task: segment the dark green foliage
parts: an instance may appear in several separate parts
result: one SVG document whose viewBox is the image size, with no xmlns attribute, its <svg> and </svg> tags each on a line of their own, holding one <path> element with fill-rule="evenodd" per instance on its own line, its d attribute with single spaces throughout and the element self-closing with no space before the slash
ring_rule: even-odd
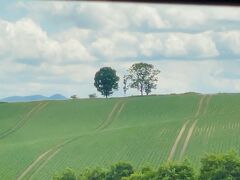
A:
<svg viewBox="0 0 240 180">
<path fill-rule="evenodd" d="M 160 167 L 155 178 L 155 179 L 160 180 L 174 180 L 178 179 L 185 180 L 194 180 L 195 178 L 194 170 L 192 166 L 186 161 L 182 162 L 184 163 L 173 163 L 173 162 L 165 164 L 161 166 Z"/>
<path fill-rule="evenodd" d="M 240 159 L 235 152 L 229 152 L 231 153 L 223 154 L 214 154 L 208 155 L 201 160 L 202 166 L 201 166 L 199 179 L 202 180 L 220 180 L 218 179 L 225 180 L 240 179 Z"/>
<path fill-rule="evenodd" d="M 132 165 L 128 163 L 122 162 L 120 162 L 116 164 L 111 166 L 111 168 L 109 172 L 107 173 L 106 180 L 119 180 L 124 177 L 127 177 L 134 173 L 134 171 Z"/>
<path fill-rule="evenodd" d="M 104 67 L 100 69 L 95 75 L 94 82 L 95 80 L 94 85 L 100 93 L 106 97 L 106 98 L 112 94 L 113 94 L 113 90 L 117 90 L 118 88 L 118 84 L 119 78 L 116 74 L 116 71 L 113 69 L 109 67 Z"/>
<path fill-rule="evenodd" d="M 195 174 L 193 167 L 187 159 L 182 162 L 169 162 L 161 165 L 157 171 L 154 170 L 149 166 L 143 168 L 139 171 L 134 171 L 132 165 L 128 163 L 122 162 L 117 163 L 111 166 L 109 170 L 102 170 L 101 168 L 89 169 L 84 170 L 80 174 L 77 179 L 73 170 L 68 168 L 62 174 L 53 176 L 53 180 L 197 180 L 195 179 L 204 180 L 240 180 L 240 158 L 237 153 L 233 152 L 223 154 L 216 154 L 206 155 L 201 161 L 201 165 L 200 172 L 198 178 Z"/>
<path fill-rule="evenodd" d="M 77 99 L 77 95 L 73 95 L 69 97 L 72 99 Z"/>
<path fill-rule="evenodd" d="M 152 168 L 148 166 L 148 167 L 141 168 L 143 169 L 141 170 L 142 176 L 142 180 L 145 180 L 154 179 L 156 175 L 156 173 Z"/>
<path fill-rule="evenodd" d="M 63 173 L 59 175 L 55 175 L 53 178 L 53 180 L 77 180 L 76 174 L 75 174 L 74 170 L 73 170 L 69 168 L 67 168 Z"/>
</svg>

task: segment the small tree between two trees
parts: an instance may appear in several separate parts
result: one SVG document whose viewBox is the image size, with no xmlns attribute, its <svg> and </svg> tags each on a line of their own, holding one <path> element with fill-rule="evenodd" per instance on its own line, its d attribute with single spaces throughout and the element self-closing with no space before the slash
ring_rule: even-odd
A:
<svg viewBox="0 0 240 180">
<path fill-rule="evenodd" d="M 143 95 L 144 91 L 148 96 L 152 91 L 152 89 L 156 89 L 157 85 L 158 78 L 158 74 L 161 72 L 157 69 L 156 70 L 152 64 L 142 63 L 134 63 L 128 70 L 128 75 L 125 75 L 124 77 L 123 84 L 124 82 L 124 86 L 123 89 L 125 94 L 128 89 L 128 87 L 133 88 L 134 88 L 140 91 L 141 95 Z M 128 83 L 129 81 L 129 85 Z"/>
<path fill-rule="evenodd" d="M 118 84 L 119 78 L 116 74 L 116 71 L 110 67 L 103 67 L 97 72 L 96 72 L 94 80 L 94 85 L 100 93 L 106 97 L 106 98 L 112 94 L 113 94 L 113 91 L 118 89 Z"/>
</svg>

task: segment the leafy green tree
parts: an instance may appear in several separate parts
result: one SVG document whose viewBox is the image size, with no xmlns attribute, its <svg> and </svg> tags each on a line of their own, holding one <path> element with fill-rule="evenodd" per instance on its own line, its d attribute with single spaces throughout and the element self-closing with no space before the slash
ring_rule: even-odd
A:
<svg viewBox="0 0 240 180">
<path fill-rule="evenodd" d="M 144 91 L 148 96 L 152 91 L 152 89 L 156 89 L 158 79 L 157 75 L 161 72 L 157 69 L 156 70 L 152 64 L 142 63 L 134 63 L 128 70 L 129 75 L 125 76 L 127 80 L 131 80 L 130 81 L 129 87 L 134 88 L 140 91 L 141 95 L 143 95 Z"/>
<path fill-rule="evenodd" d="M 206 155 L 201 161 L 201 166 L 199 179 L 202 180 L 220 180 L 218 179 L 225 180 L 230 180 L 240 179 L 240 159 L 238 155 L 234 152 L 230 152 L 226 154 L 214 154 Z"/>
<path fill-rule="evenodd" d="M 134 171 L 132 165 L 128 163 L 124 162 L 120 162 L 114 165 L 112 165 L 110 170 L 107 174 L 106 176 L 106 180 L 119 180 L 124 177 L 129 177 L 132 173 L 133 175 Z"/>
<path fill-rule="evenodd" d="M 106 176 L 106 171 L 105 171 L 100 168 L 98 168 L 91 170 L 92 169 L 87 169 L 85 170 L 79 175 L 78 180 L 105 180 Z"/>
<path fill-rule="evenodd" d="M 160 180 L 192 180 L 196 179 L 195 176 L 194 170 L 191 165 L 190 165 L 188 161 L 184 161 L 183 163 L 168 163 L 161 166 L 160 167 L 156 174 L 156 177 L 153 179 Z"/>
<path fill-rule="evenodd" d="M 156 176 L 156 172 L 151 169 L 153 168 L 149 167 L 145 167 L 143 168 L 142 168 L 141 172 L 136 172 L 132 174 L 128 177 L 125 177 L 120 180 L 153 180 Z"/>
<path fill-rule="evenodd" d="M 72 168 L 67 168 L 63 173 L 59 175 L 55 175 L 53 178 L 53 180 L 77 180 L 77 177 L 74 171 L 75 170 L 70 169 Z"/>
<path fill-rule="evenodd" d="M 106 97 L 106 98 L 112 94 L 113 94 L 113 91 L 118 89 L 118 84 L 119 78 L 116 74 L 116 71 L 113 69 L 109 67 L 104 67 L 100 69 L 95 75 L 94 82 L 95 80 L 94 85 L 100 93 Z"/>
</svg>

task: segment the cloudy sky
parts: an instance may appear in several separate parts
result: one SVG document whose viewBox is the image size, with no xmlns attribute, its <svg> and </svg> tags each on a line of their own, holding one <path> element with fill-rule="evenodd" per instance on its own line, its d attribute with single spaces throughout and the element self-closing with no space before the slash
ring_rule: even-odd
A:
<svg viewBox="0 0 240 180">
<path fill-rule="evenodd" d="M 91 92 L 95 94 L 96 90 L 93 85 L 93 79 L 96 71 L 103 66 L 110 66 L 116 69 L 120 78 L 126 73 L 126 69 L 136 62 L 144 62 L 151 63 L 161 70 L 158 87 L 153 93 L 178 93 L 193 91 L 205 93 L 228 92 L 240 92 L 240 8 L 232 7 L 217 7 L 170 5 L 143 4 L 68 2 L 12 1 L 0 0 L 0 98 L 15 95 L 30 95 L 34 94 L 51 95 L 57 93 L 61 93 L 66 96 L 76 94 L 80 97 L 87 97 Z M 123 95 L 121 80 L 119 91 L 113 95 L 118 96 Z M 134 91 L 129 91 L 127 95 L 138 94 Z"/>
</svg>

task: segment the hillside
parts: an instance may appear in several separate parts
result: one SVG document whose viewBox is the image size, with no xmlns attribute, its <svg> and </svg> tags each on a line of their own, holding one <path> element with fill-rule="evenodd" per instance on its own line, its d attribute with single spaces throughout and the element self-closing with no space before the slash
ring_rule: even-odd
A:
<svg viewBox="0 0 240 180">
<path fill-rule="evenodd" d="M 106 166 L 118 161 L 129 161 L 136 167 L 141 167 L 150 164 L 156 167 L 163 161 L 172 160 L 179 160 L 188 157 L 195 166 L 199 166 L 199 159 L 205 152 L 224 152 L 230 149 L 240 150 L 240 138 L 239 134 L 240 126 L 240 94 L 231 94 L 203 95 L 191 93 L 179 95 L 169 95 L 104 99 L 91 99 L 56 101 L 45 101 L 25 103 L 0 103 L 0 178 L 5 179 L 49 179 L 56 171 L 60 171 L 67 167 L 71 167 L 78 169 L 95 166 Z"/>
</svg>

